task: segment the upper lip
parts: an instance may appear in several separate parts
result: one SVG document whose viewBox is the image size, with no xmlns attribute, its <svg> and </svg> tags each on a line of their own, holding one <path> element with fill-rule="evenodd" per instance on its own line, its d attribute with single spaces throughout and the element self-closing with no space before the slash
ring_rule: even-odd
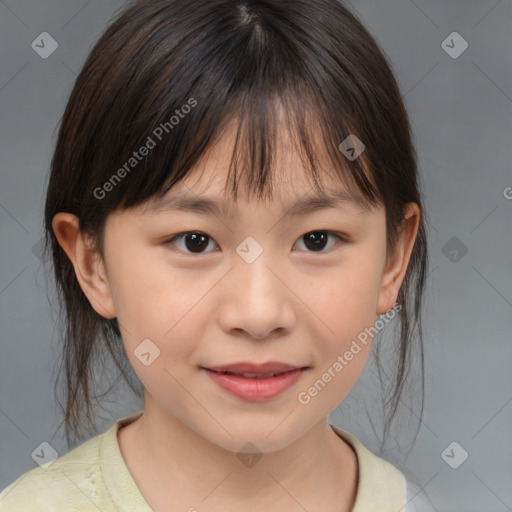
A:
<svg viewBox="0 0 512 512">
<path fill-rule="evenodd" d="M 248 373 L 253 374 L 268 374 L 272 373 L 277 374 L 305 367 L 296 366 L 280 362 L 269 362 L 262 364 L 257 364 L 246 362 L 239 362 L 239 363 L 217 366 L 206 367 L 206 369 L 217 372 L 230 372 L 238 374 Z"/>
</svg>

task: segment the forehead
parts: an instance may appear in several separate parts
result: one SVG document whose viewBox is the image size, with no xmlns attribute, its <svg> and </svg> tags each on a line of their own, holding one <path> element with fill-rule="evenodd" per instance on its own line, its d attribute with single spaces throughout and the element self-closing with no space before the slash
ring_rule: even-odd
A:
<svg viewBox="0 0 512 512">
<path fill-rule="evenodd" d="M 254 193 L 249 192 L 249 173 L 256 171 L 247 168 L 247 164 L 241 171 L 237 168 L 237 182 L 243 185 L 237 188 L 236 200 L 228 189 L 228 177 L 237 134 L 235 124 L 230 124 L 222 136 L 201 157 L 185 178 L 174 184 L 170 190 L 161 198 L 153 198 L 146 203 L 145 211 L 156 213 L 164 211 L 194 211 L 198 213 L 221 215 L 226 216 L 234 214 L 241 207 L 240 203 L 255 204 L 265 207 L 276 207 L 283 214 L 285 210 L 294 215 L 305 214 L 320 208 L 334 207 L 360 213 L 366 213 L 371 210 L 368 203 L 354 186 L 348 188 L 322 152 L 318 150 L 315 155 L 320 191 L 315 184 L 311 170 L 306 164 L 286 130 L 279 133 L 277 145 L 272 160 L 272 168 L 269 176 L 264 177 L 269 185 L 269 194 L 263 199 L 254 197 Z M 257 181 L 261 176 L 251 176 Z"/>
</svg>

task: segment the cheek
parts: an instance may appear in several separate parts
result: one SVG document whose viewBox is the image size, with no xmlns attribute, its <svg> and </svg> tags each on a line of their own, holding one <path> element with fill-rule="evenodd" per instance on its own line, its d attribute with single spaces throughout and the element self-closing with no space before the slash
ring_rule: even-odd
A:
<svg viewBox="0 0 512 512">
<path fill-rule="evenodd" d="M 362 279 L 358 272 L 363 272 L 363 266 L 358 269 L 354 269 L 345 276 L 341 274 L 338 282 L 326 281 L 323 294 L 321 289 L 311 288 L 315 291 L 308 297 L 308 303 L 319 319 L 315 319 L 316 330 L 311 337 L 318 341 L 313 345 L 316 356 L 316 369 L 309 383 L 309 388 L 302 390 L 307 393 L 311 392 L 316 407 L 324 413 L 332 411 L 348 394 L 356 383 L 364 369 L 371 351 L 372 341 L 371 330 L 376 320 L 376 303 L 377 297 L 375 284 L 368 280 Z"/>
<path fill-rule="evenodd" d="M 147 260 L 147 252 L 131 249 L 129 258 L 117 253 L 116 263 L 111 278 L 113 299 L 127 351 L 133 351 L 145 339 L 150 339 L 163 352 L 180 352 L 189 347 L 187 329 L 198 303 L 207 290 L 207 282 L 203 286 L 178 270 L 172 270 L 162 257 Z M 178 338 L 184 342 L 171 343 Z"/>
<path fill-rule="evenodd" d="M 331 272 L 327 272 L 323 269 L 302 283 L 298 294 L 316 315 L 319 325 L 323 325 L 322 332 L 322 338 L 326 341 L 324 348 L 330 351 L 340 348 L 340 343 L 350 343 L 351 339 L 356 338 L 361 331 L 374 325 L 377 315 L 377 305 L 379 293 L 379 264 L 375 259 L 360 252 L 352 257 L 348 258 L 338 267 Z"/>
<path fill-rule="evenodd" d="M 156 265 L 146 267 L 141 271 L 137 264 L 137 259 L 133 259 L 119 268 L 119 272 L 125 272 L 130 278 L 124 279 L 118 288 L 119 318 L 122 325 L 121 329 L 123 342 L 130 364 L 148 392 L 163 403 L 171 397 L 183 397 L 183 389 L 180 383 L 187 382 L 191 375 L 192 356 L 203 336 L 201 319 L 207 317 L 201 297 L 208 291 L 208 282 L 202 286 L 195 281 L 195 286 L 176 273 L 172 273 Z"/>
</svg>

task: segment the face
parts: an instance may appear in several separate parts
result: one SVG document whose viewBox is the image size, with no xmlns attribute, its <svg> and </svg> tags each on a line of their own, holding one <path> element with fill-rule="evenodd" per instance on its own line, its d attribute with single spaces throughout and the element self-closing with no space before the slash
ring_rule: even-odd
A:
<svg viewBox="0 0 512 512">
<path fill-rule="evenodd" d="M 228 450 L 237 451 L 249 439 L 262 452 L 278 450 L 296 440 L 326 417 L 348 394 L 362 372 L 371 348 L 371 335 L 361 335 L 375 325 L 377 315 L 392 307 L 401 281 L 394 280 L 401 269 L 400 260 L 387 281 L 385 270 L 386 239 L 384 208 L 365 211 L 348 201 L 329 207 L 293 213 L 293 204 L 315 192 L 297 154 L 287 150 L 278 155 L 273 199 L 260 201 L 241 195 L 236 203 L 223 195 L 233 138 L 222 139 L 187 178 L 171 189 L 165 199 L 184 197 L 217 201 L 225 211 L 210 213 L 198 207 L 191 211 L 172 209 L 154 203 L 110 215 L 105 225 L 104 276 L 113 316 L 118 318 L 127 355 L 146 392 L 146 409 L 177 420 L 198 435 Z M 272 361 L 302 368 L 291 385 L 273 397 L 239 397 L 221 387 L 205 368 L 244 362 L 260 364 Z M 325 176 L 324 190 L 347 192 L 340 183 Z"/>
</svg>

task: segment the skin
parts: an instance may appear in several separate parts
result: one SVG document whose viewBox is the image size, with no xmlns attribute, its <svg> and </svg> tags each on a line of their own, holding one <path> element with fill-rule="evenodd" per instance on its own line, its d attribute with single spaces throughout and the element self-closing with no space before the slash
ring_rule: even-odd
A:
<svg viewBox="0 0 512 512">
<path fill-rule="evenodd" d="M 382 206 L 365 214 L 348 205 L 320 210 L 302 217 L 283 216 L 280 209 L 313 190 L 298 155 L 284 142 L 276 160 L 274 199 L 257 201 L 242 194 L 226 217 L 202 216 L 196 213 L 152 212 L 142 207 L 111 214 L 106 220 L 104 261 L 95 252 L 90 240 L 79 231 L 77 217 L 62 211 L 53 220 L 54 233 L 73 264 L 81 287 L 96 312 L 107 318 L 118 317 L 127 354 L 145 389 L 144 415 L 118 433 L 121 455 L 141 492 L 153 510 L 186 510 L 231 511 L 243 509 L 253 511 L 350 511 L 355 501 L 358 478 L 357 458 L 349 445 L 328 427 L 328 416 L 353 388 L 365 365 L 371 349 L 371 340 L 306 406 L 297 400 L 299 392 L 307 390 L 348 349 L 359 333 L 374 325 L 377 317 L 392 308 L 404 279 L 419 224 L 420 212 L 416 203 L 407 204 L 404 227 L 395 252 L 386 263 L 385 214 Z M 309 368 L 292 387 L 273 399 L 257 403 L 245 401 L 223 392 L 199 367 L 241 362 L 280 361 Z M 228 132 L 203 158 L 186 180 L 177 184 L 168 194 L 186 193 L 222 199 L 234 134 Z M 170 244 L 165 241 L 183 231 L 201 231 L 209 236 L 200 254 L 193 253 L 183 237 Z M 345 234 L 351 241 L 342 243 L 333 233 L 318 253 L 302 237 L 319 229 Z M 254 237 L 264 252 L 250 265 L 235 250 L 247 236 Z M 147 367 L 133 353 L 142 340 L 149 338 L 160 349 L 160 355 Z M 248 441 L 256 445 L 262 457 L 254 466 L 246 467 L 236 455 Z M 325 176 L 325 186 L 343 189 L 341 183 Z"/>
</svg>

